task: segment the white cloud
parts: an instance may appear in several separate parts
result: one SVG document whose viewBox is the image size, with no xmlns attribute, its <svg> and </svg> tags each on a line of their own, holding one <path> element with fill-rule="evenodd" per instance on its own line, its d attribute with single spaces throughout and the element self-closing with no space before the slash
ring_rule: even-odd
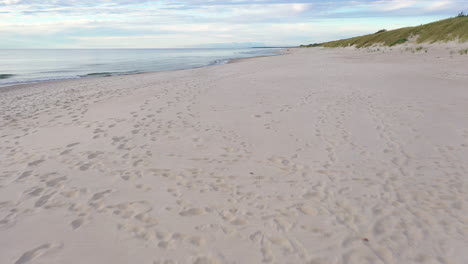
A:
<svg viewBox="0 0 468 264">
<path fill-rule="evenodd" d="M 352 1 L 286 0 L 164 0 L 158 1 L 138 0 L 0 0 L 0 38 L 5 40 L 18 36 L 25 40 L 38 38 L 49 39 L 52 46 L 63 40 L 77 47 L 168 47 L 223 42 L 263 42 L 269 45 L 283 45 L 322 41 L 371 32 L 378 29 L 395 25 L 407 26 L 432 21 L 428 14 L 439 14 L 439 10 L 454 15 L 460 11 L 459 7 L 468 6 L 468 0 L 356 0 Z M 416 19 L 411 19 L 412 23 L 400 22 L 417 15 Z M 388 16 L 392 18 L 383 22 Z M 5 45 L 6 41 L 0 44 Z"/>
<path fill-rule="evenodd" d="M 441 1 L 437 1 L 431 4 L 426 8 L 429 10 L 439 10 L 443 9 L 448 8 L 454 4 L 455 3 L 451 0 L 443 0 Z"/>
<path fill-rule="evenodd" d="M 390 0 L 386 1 L 378 1 L 376 4 L 378 5 L 379 9 L 387 11 L 391 11 L 396 10 L 407 8 L 415 5 L 421 1 L 411 0 Z"/>
<path fill-rule="evenodd" d="M 0 23 L 0 31 L 6 33 L 13 33 L 19 35 L 31 35 L 31 36 L 55 34 L 60 32 L 64 32 L 72 28 L 76 28 L 80 27 L 84 28 L 87 27 L 91 27 L 93 22 L 92 20 L 81 19 L 79 20 L 68 21 L 52 22 L 40 22 L 24 23 L 12 24 L 4 23 Z"/>
</svg>

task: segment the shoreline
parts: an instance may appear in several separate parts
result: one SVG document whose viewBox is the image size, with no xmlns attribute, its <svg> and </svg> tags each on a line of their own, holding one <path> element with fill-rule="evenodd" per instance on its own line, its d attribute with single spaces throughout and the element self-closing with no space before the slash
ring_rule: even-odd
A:
<svg viewBox="0 0 468 264">
<path fill-rule="evenodd" d="M 41 84 L 48 83 L 62 82 L 85 79 L 114 77 L 130 75 L 149 74 L 155 73 L 176 71 L 185 70 L 189 70 L 202 68 L 221 65 L 232 63 L 232 62 L 237 60 L 257 58 L 263 57 L 278 56 L 282 54 L 274 54 L 272 55 L 263 55 L 244 58 L 225 59 L 226 62 L 220 63 L 216 62 L 219 60 L 216 60 L 204 66 L 195 67 L 189 68 L 185 68 L 170 70 L 155 71 L 145 72 L 125 73 L 112 75 L 108 76 L 78 76 L 60 79 L 55 79 L 39 81 L 34 81 L 22 83 L 12 84 L 0 85 L 0 93 L 13 89 L 17 88 L 22 89 L 20 88 L 25 88 L 31 85 Z M 282 49 L 272 53 L 279 53 Z"/>
<path fill-rule="evenodd" d="M 148 72 L 125 73 L 108 76 L 80 76 L 61 79 L 13 84 L 9 84 L 0 86 L 0 93 L 16 89 L 26 88 L 30 86 L 38 85 L 48 83 L 52 83 L 73 81 L 85 79 L 104 78 L 131 75 L 149 74 L 169 72 L 174 71 L 189 70 L 236 63 L 246 60 L 258 58 L 279 56 L 287 54 L 296 49 L 311 49 L 342 50 L 349 50 L 349 49 L 364 53 L 375 52 L 397 52 L 395 51 L 405 52 L 408 54 L 414 54 L 423 53 L 416 50 L 417 48 L 421 49 L 427 53 L 428 50 L 435 50 L 439 52 L 442 50 L 447 50 L 450 55 L 457 55 L 457 52 L 463 49 L 468 49 L 468 43 L 461 43 L 454 41 L 453 42 L 441 43 L 430 43 L 432 44 L 423 43 L 419 44 L 415 43 L 408 43 L 392 47 L 378 45 L 364 48 L 348 47 L 338 47 L 334 48 L 318 47 L 296 47 L 282 48 L 275 51 L 276 55 L 263 55 L 251 57 L 227 59 L 227 61 L 219 64 L 214 62 L 204 66 L 171 70 Z"/>
<path fill-rule="evenodd" d="M 244 58 L 238 58 L 232 59 L 225 63 L 226 64 L 232 64 L 240 62 L 246 60 L 258 58 L 270 57 L 286 55 L 290 53 L 290 49 L 291 50 L 298 48 L 299 47 L 293 47 L 289 48 L 286 48 L 277 50 L 275 53 L 279 53 L 275 55 L 261 56 L 252 57 Z"/>
</svg>

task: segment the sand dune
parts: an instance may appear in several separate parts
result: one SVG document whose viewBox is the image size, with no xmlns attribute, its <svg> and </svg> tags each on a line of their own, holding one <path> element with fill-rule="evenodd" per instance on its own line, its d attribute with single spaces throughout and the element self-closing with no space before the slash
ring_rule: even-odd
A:
<svg viewBox="0 0 468 264">
<path fill-rule="evenodd" d="M 385 53 L 350 50 L 297 49 L 286 55 L 245 60 L 231 64 L 192 70 L 43 83 L 0 92 L 0 263 L 198 263 L 399 263 L 468 263 L 468 89 L 467 56 L 451 55 L 446 51 L 422 53 L 391 51 Z"/>
</svg>

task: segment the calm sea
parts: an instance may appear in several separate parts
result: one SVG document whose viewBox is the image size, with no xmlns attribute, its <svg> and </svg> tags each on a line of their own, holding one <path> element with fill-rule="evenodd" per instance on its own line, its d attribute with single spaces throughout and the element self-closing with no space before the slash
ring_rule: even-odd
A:
<svg viewBox="0 0 468 264">
<path fill-rule="evenodd" d="M 20 49 L 0 50 L 0 86 L 5 86 L 24 83 L 29 83 L 53 80 L 117 75 L 194 68 L 225 63 L 232 59 L 241 58 L 276 55 L 278 49 L 266 48 L 250 48 L 248 49 L 41 49 L 30 49 L 26 50 Z"/>
</svg>

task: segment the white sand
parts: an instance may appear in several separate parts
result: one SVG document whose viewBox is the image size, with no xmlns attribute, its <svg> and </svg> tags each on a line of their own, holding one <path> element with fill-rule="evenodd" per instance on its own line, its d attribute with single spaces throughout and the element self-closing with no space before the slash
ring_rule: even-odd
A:
<svg viewBox="0 0 468 264">
<path fill-rule="evenodd" d="M 348 50 L 301 49 L 284 56 L 257 58 L 220 66 L 190 70 L 37 84 L 0 93 L 0 263 L 64 263 L 68 264 L 95 263 L 319 263 L 468 263 L 468 57 L 441 51 L 417 53 L 394 51 L 384 53 Z"/>
</svg>

